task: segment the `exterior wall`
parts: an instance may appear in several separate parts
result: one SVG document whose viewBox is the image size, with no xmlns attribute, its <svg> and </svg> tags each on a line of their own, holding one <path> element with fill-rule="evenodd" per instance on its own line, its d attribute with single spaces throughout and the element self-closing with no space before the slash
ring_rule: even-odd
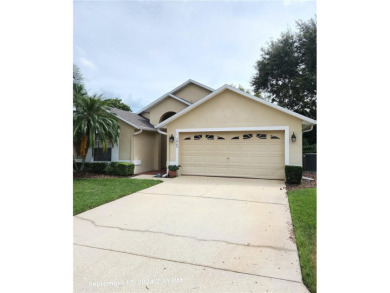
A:
<svg viewBox="0 0 390 293">
<path fill-rule="evenodd" d="M 177 113 L 181 111 L 187 107 L 184 103 L 180 102 L 175 99 L 169 97 L 163 101 L 152 108 L 150 110 L 150 123 L 153 125 L 157 125 L 160 121 L 161 116 L 166 113 L 171 111 Z"/>
<path fill-rule="evenodd" d="M 132 155 L 133 150 L 132 145 L 133 135 L 135 131 L 133 127 L 126 123 L 119 120 L 118 121 L 120 127 L 119 146 L 119 153 L 118 160 L 121 161 L 128 161 L 132 160 L 133 154 Z"/>
<path fill-rule="evenodd" d="M 289 126 L 289 137 L 294 132 L 296 136 L 296 142 L 293 144 L 289 138 L 289 164 L 302 166 L 302 121 L 297 118 L 242 96 L 229 90 L 226 90 L 182 116 L 167 125 L 167 130 L 168 138 L 171 134 L 176 135 L 176 129 L 207 128 L 253 127 L 276 126 Z M 167 154 L 169 162 L 176 161 L 176 154 L 175 143 L 171 143 Z"/>
<path fill-rule="evenodd" d="M 208 90 L 197 85 L 190 83 L 185 87 L 174 93 L 173 94 L 178 97 L 186 100 L 192 103 L 194 103 L 211 93 L 212 92 Z"/>
<path fill-rule="evenodd" d="M 141 132 L 143 133 L 133 136 L 134 140 L 134 159 L 133 161 L 135 165 L 135 173 L 138 173 L 152 170 L 157 169 L 158 165 L 158 158 L 156 155 L 159 144 L 156 144 L 159 136 L 154 132 L 146 131 Z"/>
</svg>

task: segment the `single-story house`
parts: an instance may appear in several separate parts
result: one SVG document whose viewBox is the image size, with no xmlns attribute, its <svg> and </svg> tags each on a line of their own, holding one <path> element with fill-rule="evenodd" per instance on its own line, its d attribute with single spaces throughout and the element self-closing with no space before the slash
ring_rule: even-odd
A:
<svg viewBox="0 0 390 293">
<path fill-rule="evenodd" d="M 277 179 L 284 179 L 284 165 L 295 165 L 302 166 L 302 133 L 312 129 L 316 121 L 249 94 L 229 85 L 225 85 L 215 90 L 191 79 L 154 101 L 136 113 L 115 109 L 111 110 L 117 114 L 120 126 L 120 136 L 118 145 L 110 146 L 107 152 L 102 152 L 100 148 L 96 147 L 92 158 L 92 152 L 88 151 L 86 161 L 112 161 L 133 162 L 135 166 L 135 173 L 161 169 L 169 165 L 181 165 L 179 175 L 231 176 L 238 177 Z"/>
</svg>

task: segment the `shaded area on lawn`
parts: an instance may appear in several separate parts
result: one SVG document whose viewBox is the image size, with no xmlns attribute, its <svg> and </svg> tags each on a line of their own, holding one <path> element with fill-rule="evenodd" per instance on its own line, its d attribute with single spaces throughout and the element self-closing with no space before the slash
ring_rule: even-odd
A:
<svg viewBox="0 0 390 293">
<path fill-rule="evenodd" d="M 158 184 L 162 182 L 161 180 L 138 179 L 122 178 L 90 178 L 86 179 L 73 179 L 73 216 L 93 208 L 122 197 Z"/>
<path fill-rule="evenodd" d="M 307 188 L 298 190 L 288 191 L 288 197 L 295 236 L 296 243 L 298 248 L 303 281 L 306 286 L 312 293 L 316 292 L 316 228 L 316 188 Z"/>
</svg>

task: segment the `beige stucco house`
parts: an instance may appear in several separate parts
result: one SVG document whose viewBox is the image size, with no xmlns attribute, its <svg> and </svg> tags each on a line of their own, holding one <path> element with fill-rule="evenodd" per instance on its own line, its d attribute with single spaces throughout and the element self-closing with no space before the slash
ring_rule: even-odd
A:
<svg viewBox="0 0 390 293">
<path fill-rule="evenodd" d="M 103 153 L 97 148 L 92 158 L 92 151 L 88 152 L 87 161 L 116 161 L 133 162 L 135 166 L 135 173 L 161 169 L 173 164 L 180 165 L 179 175 L 227 176 L 257 178 L 284 179 L 284 165 L 302 165 L 302 133 L 311 130 L 316 121 L 246 93 L 228 85 L 224 85 L 216 90 L 192 80 L 188 81 L 162 96 L 136 113 L 113 109 L 118 116 L 120 127 L 120 136 L 119 143 L 109 148 L 109 152 Z"/>
</svg>

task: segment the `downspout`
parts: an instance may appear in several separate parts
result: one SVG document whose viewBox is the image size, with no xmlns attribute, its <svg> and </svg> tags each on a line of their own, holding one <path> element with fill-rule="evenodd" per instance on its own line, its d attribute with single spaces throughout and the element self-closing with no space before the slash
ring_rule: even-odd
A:
<svg viewBox="0 0 390 293">
<path fill-rule="evenodd" d="M 167 133 L 162 131 L 159 129 L 157 129 L 158 133 L 162 134 L 163 135 L 167 135 Z"/>
<path fill-rule="evenodd" d="M 133 133 L 133 136 L 137 135 L 142 133 L 143 130 L 141 128 L 140 131 Z"/>
<path fill-rule="evenodd" d="M 170 153 L 170 144 L 168 143 L 168 154 L 169 156 L 167 157 L 166 168 L 166 174 L 161 177 L 168 177 L 168 164 Z M 167 133 L 162 131 L 159 129 L 157 129 L 158 133 L 163 134 L 161 135 L 166 135 L 167 137 Z M 168 142 L 168 140 L 166 141 Z"/>
<path fill-rule="evenodd" d="M 302 133 L 309 132 L 313 130 L 314 124 L 312 124 L 310 128 L 306 130 L 302 131 Z"/>
</svg>

